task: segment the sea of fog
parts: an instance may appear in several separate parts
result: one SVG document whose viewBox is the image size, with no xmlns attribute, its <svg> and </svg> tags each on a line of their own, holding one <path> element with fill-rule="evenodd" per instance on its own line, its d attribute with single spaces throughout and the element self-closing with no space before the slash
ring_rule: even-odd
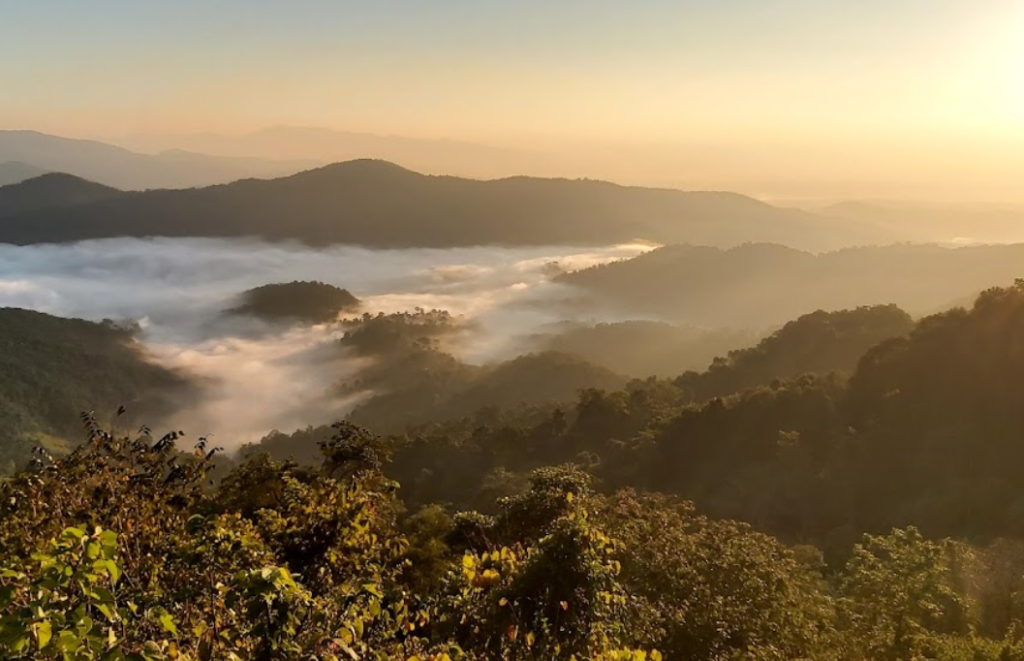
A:
<svg viewBox="0 0 1024 661">
<path fill-rule="evenodd" d="M 571 306 L 560 304 L 572 295 L 550 280 L 554 274 L 634 256 L 652 247 L 638 244 L 583 248 L 552 247 L 373 250 L 348 246 L 313 248 L 299 244 L 229 239 L 113 239 L 20 247 L 0 244 L 0 306 L 32 309 L 64 317 L 138 322 L 142 330 L 139 336 L 156 362 L 194 377 L 206 386 L 202 404 L 179 412 L 172 421 L 192 436 L 213 435 L 218 444 L 230 447 L 258 439 L 275 428 L 283 431 L 329 422 L 344 414 L 355 402 L 335 399 L 331 386 L 355 371 L 359 364 L 340 355 L 333 343 L 340 331 L 333 325 L 288 328 L 223 314 L 244 290 L 265 284 L 315 279 L 347 289 L 364 301 L 362 312 L 408 312 L 417 307 L 445 309 L 469 322 L 474 330 L 455 352 L 470 363 L 509 358 L 516 350 L 517 340 L 549 324 L 583 315 L 587 321 L 605 320 L 597 310 L 574 313 Z"/>
</svg>

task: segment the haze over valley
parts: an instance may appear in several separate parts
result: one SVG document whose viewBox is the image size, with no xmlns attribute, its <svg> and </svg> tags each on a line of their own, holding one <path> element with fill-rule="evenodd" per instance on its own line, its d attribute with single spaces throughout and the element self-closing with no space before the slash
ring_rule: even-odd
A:
<svg viewBox="0 0 1024 661">
<path fill-rule="evenodd" d="M 1024 11 L 1014 2 L 599 1 L 208 3 L 38 0 L 0 5 L 0 661 L 1024 661 L 1024 95 Z"/>
</svg>

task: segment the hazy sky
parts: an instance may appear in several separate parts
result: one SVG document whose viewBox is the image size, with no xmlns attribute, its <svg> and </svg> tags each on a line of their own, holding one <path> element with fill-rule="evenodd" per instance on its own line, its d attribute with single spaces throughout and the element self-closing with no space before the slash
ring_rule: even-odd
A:
<svg viewBox="0 0 1024 661">
<path fill-rule="evenodd" d="M 800 179 L 831 166 L 829 178 L 959 180 L 978 186 L 1012 187 L 1024 170 L 1024 0 L 431 0 L 231 1 L 0 0 L 0 128 L 31 128 L 73 136 L 110 136 L 134 133 L 239 132 L 277 124 L 306 125 L 419 137 L 442 137 L 529 147 L 615 146 L 652 152 L 694 148 L 727 178 L 749 181 L 759 169 Z"/>
</svg>

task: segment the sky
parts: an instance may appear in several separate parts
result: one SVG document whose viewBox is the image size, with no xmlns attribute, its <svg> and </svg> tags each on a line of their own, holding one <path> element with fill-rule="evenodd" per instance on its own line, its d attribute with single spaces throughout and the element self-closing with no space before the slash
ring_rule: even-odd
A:
<svg viewBox="0 0 1024 661">
<path fill-rule="evenodd" d="M 935 190 L 950 186 L 997 198 L 1011 194 L 1024 172 L 1024 5 L 1020 0 L 461 0 L 204 1 L 0 0 L 0 128 L 30 128 L 67 136 L 104 138 L 135 134 L 239 133 L 277 125 L 310 126 L 421 138 L 444 138 L 501 146 L 592 153 L 594 163 L 635 162 L 634 178 L 672 181 L 673 173 L 706 171 L 700 183 L 757 186 L 770 181 L 805 181 L 807 190 L 837 182 Z M 634 170 L 618 167 L 624 179 Z"/>
</svg>

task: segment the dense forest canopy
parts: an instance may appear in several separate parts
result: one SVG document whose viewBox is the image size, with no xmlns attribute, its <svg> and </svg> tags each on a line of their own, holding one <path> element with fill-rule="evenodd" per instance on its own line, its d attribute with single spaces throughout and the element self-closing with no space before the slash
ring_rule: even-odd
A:
<svg viewBox="0 0 1024 661">
<path fill-rule="evenodd" d="M 40 443 L 51 451 L 68 452 L 81 437 L 80 412 L 93 410 L 106 417 L 123 405 L 132 409 L 128 420 L 136 421 L 156 419 L 185 404 L 192 389 L 185 378 L 149 362 L 140 344 L 134 341 L 131 331 L 108 322 L 99 324 L 81 320 L 60 318 L 34 311 L 0 307 L 0 431 L 0 474 L 9 473 L 27 462 L 31 448 Z"/>
<path fill-rule="evenodd" d="M 340 319 L 337 350 L 362 366 L 335 388 L 365 395 L 346 422 L 269 436 L 228 457 L 201 438 L 190 454 L 181 431 L 159 438 L 111 433 L 86 414 L 86 441 L 63 459 L 42 455 L 0 488 L 0 653 L 10 659 L 131 658 L 143 660 L 244 658 L 510 659 L 642 659 L 901 661 L 914 658 L 959 661 L 1024 659 L 1017 627 L 1023 621 L 1024 495 L 1016 475 L 1024 429 L 1020 340 L 1024 335 L 1024 282 L 986 290 L 969 306 L 914 320 L 894 304 L 804 314 L 750 347 L 728 351 L 700 372 L 630 380 L 571 354 L 544 351 L 486 365 L 470 365 L 450 352 L 475 326 L 440 309 Z M 147 364 L 127 329 L 7 308 L 0 317 L 5 360 L 6 427 L 65 434 L 77 423 L 70 408 L 83 398 L 120 428 L 135 427 L 115 409 L 122 388 L 159 395 L 185 386 L 180 377 Z M 46 436 L 26 434 L 20 443 L 2 445 L 22 453 Z"/>
<path fill-rule="evenodd" d="M 860 533 L 913 524 L 930 534 L 992 538 L 1019 534 L 1020 492 L 1013 479 L 1021 433 L 1018 340 L 1024 330 L 1024 284 L 984 292 L 969 310 L 959 309 L 913 322 L 894 305 L 806 315 L 754 346 L 714 361 L 707 370 L 673 379 L 632 380 L 621 389 L 592 387 L 581 391 L 574 404 L 511 398 L 431 416 L 442 408 L 437 403 L 399 429 L 389 394 L 370 399 L 352 418 L 383 432 L 404 431 L 395 441 L 391 474 L 402 483 L 408 500 L 420 504 L 440 502 L 486 510 L 488 500 L 514 491 L 534 468 L 571 461 L 585 467 L 607 487 L 631 487 L 681 495 L 715 516 L 744 520 L 789 542 L 815 543 L 833 558 Z M 327 429 L 311 428 L 290 434 L 274 433 L 245 453 L 269 452 L 277 458 L 312 461 Z M 431 385 L 418 394 L 402 393 L 409 401 L 437 391 Z"/>
<path fill-rule="evenodd" d="M 853 370 L 863 355 L 871 348 L 885 340 L 905 336 L 914 326 L 914 321 L 906 312 L 891 304 L 828 312 L 820 310 L 797 318 L 750 348 L 736 349 L 714 359 L 705 372 L 690 371 L 678 377 L 676 384 L 697 402 L 730 395 L 761 385 L 766 385 L 777 379 L 791 378 L 812 373 L 826 374 L 835 371 L 849 372 Z"/>
<path fill-rule="evenodd" d="M 1024 325 L 1024 282 L 1012 288 L 986 291 L 972 308 L 925 319 L 908 336 L 884 341 L 864 357 L 850 381 L 807 377 L 695 407 L 679 401 L 668 381 L 638 382 L 621 393 L 586 392 L 572 417 L 556 410 L 534 428 L 479 425 L 463 440 L 462 454 L 447 453 L 432 467 L 422 463 L 454 437 L 437 427 L 416 439 L 386 439 L 346 422 L 320 435 L 307 467 L 275 460 L 255 449 L 226 467 L 202 438 L 193 453 L 179 452 L 180 432 L 160 438 L 114 436 L 86 417 L 87 442 L 66 459 L 41 462 L 0 487 L 0 634 L 0 651 L 10 659 L 258 659 L 316 658 L 565 660 L 736 659 L 787 661 L 792 659 L 998 661 L 1024 658 L 1016 627 L 1022 615 L 1019 571 L 1024 543 L 1011 529 L 958 530 L 972 541 L 928 537 L 913 525 L 860 535 L 889 521 L 871 521 L 864 496 L 894 495 L 858 460 L 831 488 L 857 487 L 845 499 L 821 498 L 823 484 L 813 482 L 836 456 L 877 457 L 889 448 L 835 442 L 830 434 L 871 434 L 881 427 L 913 429 L 921 416 L 871 401 L 878 387 L 909 386 L 935 370 L 960 377 L 991 370 L 1021 371 L 998 347 L 979 362 L 949 349 L 965 339 L 1007 340 Z M 712 471 L 716 488 L 742 477 L 758 480 L 754 489 L 781 480 L 821 516 L 844 515 L 842 541 L 827 533 L 826 557 L 815 547 L 774 537 L 738 522 L 704 515 L 690 501 L 617 484 L 673 474 L 684 483 L 659 484 L 666 491 L 695 489 L 701 510 L 743 505 L 736 495 L 710 492 L 689 481 Z M 476 493 L 484 507 L 462 512 L 423 497 L 466 493 L 472 460 L 497 456 L 509 467 Z M 968 400 L 940 423 L 977 424 L 1001 405 L 979 410 Z M 580 450 L 590 463 L 529 468 Z M 413 465 L 422 472 L 405 486 L 389 478 Z M 432 470 L 462 456 L 465 465 L 449 473 Z M 686 458 L 681 472 L 666 471 L 673 457 Z M 840 432 L 829 417 L 860 425 Z M 757 518 L 757 527 L 779 526 L 780 520 Z M 908 403 L 925 396 L 910 386 Z M 941 463 L 926 477 L 942 479 Z"/>
<path fill-rule="evenodd" d="M 869 226 L 837 221 L 802 211 L 778 208 L 738 194 L 622 187 L 608 182 L 520 177 L 486 181 L 422 175 L 383 161 L 364 160 L 341 163 L 273 180 L 249 180 L 197 189 L 135 192 L 73 206 L 50 196 L 52 208 L 0 216 L 0 242 L 19 244 L 62 242 L 120 236 L 207 237 L 259 236 L 275 240 L 294 239 L 317 245 L 343 243 L 377 247 L 442 247 L 484 245 L 592 245 L 644 239 L 657 242 L 697 241 L 704 244 L 730 246 L 746 239 L 783 242 L 814 250 L 892 240 L 885 232 Z"/>
</svg>

